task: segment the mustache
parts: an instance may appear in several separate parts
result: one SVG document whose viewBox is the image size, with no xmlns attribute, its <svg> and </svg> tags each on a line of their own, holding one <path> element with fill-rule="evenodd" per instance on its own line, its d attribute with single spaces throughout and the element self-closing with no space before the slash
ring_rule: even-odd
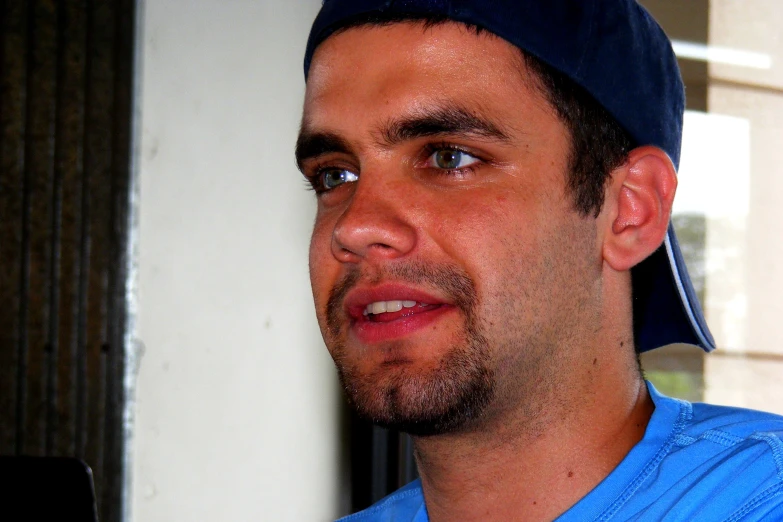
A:
<svg viewBox="0 0 783 522">
<path fill-rule="evenodd" d="M 327 327 L 330 334 L 335 336 L 339 334 L 343 316 L 343 303 L 347 294 L 362 281 L 371 285 L 386 280 L 437 289 L 447 297 L 455 305 L 468 313 L 476 307 L 477 293 L 473 281 L 465 271 L 453 265 L 443 264 L 437 265 L 413 262 L 392 265 L 369 272 L 356 268 L 345 274 L 335 285 L 332 289 L 327 303 Z"/>
</svg>

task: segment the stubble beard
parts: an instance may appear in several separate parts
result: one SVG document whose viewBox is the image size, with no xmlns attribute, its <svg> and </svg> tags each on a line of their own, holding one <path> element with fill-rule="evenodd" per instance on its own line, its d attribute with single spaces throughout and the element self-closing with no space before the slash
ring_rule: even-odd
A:
<svg viewBox="0 0 783 522">
<path fill-rule="evenodd" d="M 491 366 L 490 345 L 479 324 L 475 286 L 467 274 L 452 266 L 430 266 L 411 264 L 398 266 L 373 276 L 376 280 L 391 279 L 439 289 L 462 313 L 465 322 L 462 330 L 454 335 L 453 344 L 435 368 L 425 372 L 409 370 L 403 367 L 378 369 L 368 374 L 362 373 L 352 361 L 345 347 L 346 319 L 341 307 L 344 297 L 362 276 L 357 272 L 350 273 L 337 284 L 331 293 L 327 308 L 325 339 L 335 362 L 339 377 L 349 402 L 361 417 L 382 426 L 419 436 L 439 435 L 463 430 L 480 417 L 495 396 L 495 376 Z M 394 342 L 384 348 L 394 350 Z"/>
</svg>

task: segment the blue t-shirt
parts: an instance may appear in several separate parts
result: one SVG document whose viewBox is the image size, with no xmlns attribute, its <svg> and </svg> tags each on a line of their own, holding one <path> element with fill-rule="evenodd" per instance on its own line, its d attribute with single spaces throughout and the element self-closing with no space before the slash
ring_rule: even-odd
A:
<svg viewBox="0 0 783 522">
<path fill-rule="evenodd" d="M 688 402 L 663 396 L 647 383 L 655 408 L 643 438 L 598 486 L 558 518 L 556 522 L 614 521 L 763 522 L 783 521 L 783 417 L 750 410 Z M 420 481 L 416 480 L 362 512 L 343 518 L 339 522 L 429 522 Z"/>
</svg>

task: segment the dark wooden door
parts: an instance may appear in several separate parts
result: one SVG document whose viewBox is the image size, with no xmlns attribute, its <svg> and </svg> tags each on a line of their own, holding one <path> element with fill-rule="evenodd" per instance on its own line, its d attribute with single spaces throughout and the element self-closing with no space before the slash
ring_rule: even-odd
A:
<svg viewBox="0 0 783 522">
<path fill-rule="evenodd" d="M 0 0 L 0 455 L 75 456 L 84 459 L 94 472 L 101 521 L 119 521 L 123 510 L 125 370 L 125 344 L 127 315 L 131 132 L 135 1 L 129 0 Z"/>
</svg>

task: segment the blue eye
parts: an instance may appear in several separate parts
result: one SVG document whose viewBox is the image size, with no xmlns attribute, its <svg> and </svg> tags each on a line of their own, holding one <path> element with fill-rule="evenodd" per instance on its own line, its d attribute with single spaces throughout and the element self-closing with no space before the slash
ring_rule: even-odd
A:
<svg viewBox="0 0 783 522">
<path fill-rule="evenodd" d="M 444 148 L 436 151 L 428 158 L 428 162 L 429 166 L 447 170 L 452 170 L 469 167 L 480 160 L 460 150 Z"/>
<path fill-rule="evenodd" d="M 358 175 L 348 170 L 336 168 L 325 168 L 318 174 L 321 179 L 321 183 L 324 189 L 329 190 L 333 189 L 344 183 L 354 182 L 358 181 Z"/>
</svg>

